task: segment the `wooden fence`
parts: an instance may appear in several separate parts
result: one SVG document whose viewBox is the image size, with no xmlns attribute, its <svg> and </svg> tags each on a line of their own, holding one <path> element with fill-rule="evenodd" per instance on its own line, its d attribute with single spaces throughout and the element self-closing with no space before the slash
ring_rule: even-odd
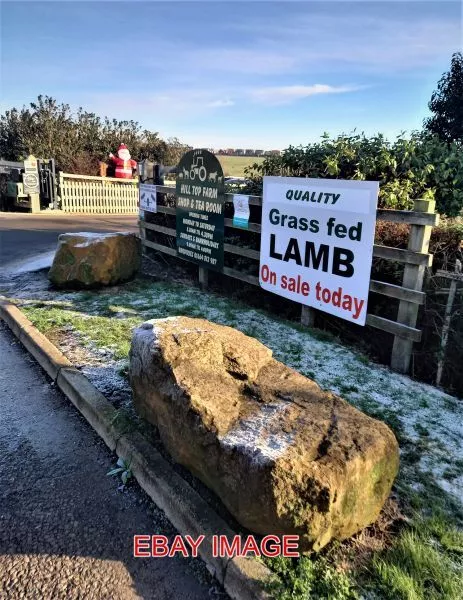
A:
<svg viewBox="0 0 463 600">
<path fill-rule="evenodd" d="M 118 178 L 89 176 L 59 172 L 58 177 L 58 195 L 60 199 L 59 207 L 66 213 L 95 213 L 118 214 L 135 214 L 138 210 L 138 181 L 134 179 L 123 180 Z"/>
<path fill-rule="evenodd" d="M 432 227 L 438 223 L 438 216 L 435 212 L 435 202 L 428 200 L 415 200 L 413 211 L 387 210 L 383 209 L 377 210 L 377 220 L 411 224 L 407 250 L 380 245 L 374 245 L 373 257 L 404 263 L 403 281 L 401 286 L 374 280 L 370 281 L 370 291 L 399 300 L 397 319 L 393 320 L 372 314 L 367 314 L 366 325 L 394 335 L 394 341 L 390 367 L 405 374 L 409 370 L 413 344 L 421 340 L 421 331 L 416 328 L 419 306 L 425 303 L 425 294 L 422 290 L 426 268 L 432 266 L 432 256 L 428 252 Z M 143 246 L 179 258 L 175 245 L 160 244 L 149 239 L 150 231 L 176 238 L 176 229 L 143 220 L 139 221 Z M 175 204 L 175 188 L 157 185 L 158 197 L 157 213 L 175 216 L 176 210 L 174 206 L 166 204 L 166 199 Z M 258 261 L 260 257 L 260 250 L 224 243 L 224 252 Z M 259 277 L 225 266 L 222 274 L 259 287 Z M 305 325 L 313 325 L 316 310 L 302 305 L 301 310 L 301 322 Z M 261 234 L 261 223 L 250 222 L 248 231 L 234 226 L 231 218 L 225 218 L 225 227 Z M 199 267 L 199 279 L 202 286 L 207 286 L 207 269 Z M 249 196 L 249 205 L 262 207 L 262 196 Z M 225 194 L 226 203 L 233 203 L 233 194 Z"/>
</svg>

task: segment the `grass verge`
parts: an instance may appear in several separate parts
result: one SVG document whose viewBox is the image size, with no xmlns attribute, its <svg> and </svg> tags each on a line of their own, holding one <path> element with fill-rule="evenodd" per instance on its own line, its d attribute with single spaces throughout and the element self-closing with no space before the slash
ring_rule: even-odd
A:
<svg viewBox="0 0 463 600">
<path fill-rule="evenodd" d="M 17 300 L 36 327 L 54 340 L 73 333 L 87 350 L 103 352 L 107 371 L 116 370 L 124 378 L 132 328 L 146 319 L 178 315 L 202 317 L 237 328 L 263 342 L 273 350 L 275 357 L 315 380 L 323 387 L 334 391 L 368 414 L 386 421 L 396 434 L 401 448 L 401 467 L 395 489 L 408 522 L 397 530 L 398 519 L 394 519 L 380 531 L 376 525 L 343 544 L 333 544 L 321 555 L 304 557 L 296 561 L 279 558 L 269 563 L 277 576 L 271 587 L 276 598 L 293 599 L 323 598 L 341 600 L 361 597 L 412 600 L 436 599 L 459 600 L 463 588 L 461 483 L 463 479 L 463 450 L 461 446 L 461 402 L 439 390 L 394 373 L 343 346 L 334 338 L 273 317 L 233 300 L 180 285 L 148 280 L 139 280 L 116 289 L 73 294 L 58 292 L 35 293 Z"/>
<path fill-rule="evenodd" d="M 222 165 L 223 171 L 225 176 L 244 177 L 244 169 L 256 163 L 259 164 L 263 162 L 263 157 L 241 156 L 232 156 L 218 155 L 217 157 Z"/>
</svg>

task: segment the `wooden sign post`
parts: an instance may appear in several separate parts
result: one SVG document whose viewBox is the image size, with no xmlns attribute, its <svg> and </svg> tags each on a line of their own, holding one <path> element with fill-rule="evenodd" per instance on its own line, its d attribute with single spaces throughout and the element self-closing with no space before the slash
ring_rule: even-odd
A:
<svg viewBox="0 0 463 600">
<path fill-rule="evenodd" d="M 445 356 L 452 314 L 453 305 L 456 294 L 457 286 L 457 282 L 459 281 L 463 283 L 463 274 L 459 273 L 453 273 L 441 270 L 438 270 L 436 275 L 450 280 L 450 287 L 444 317 L 444 321 L 442 329 L 440 352 L 438 363 L 436 378 L 436 386 L 439 386 L 442 378 L 443 369 L 445 361 Z"/>
<path fill-rule="evenodd" d="M 413 345 L 413 339 L 400 336 L 396 336 L 394 340 L 391 361 L 391 366 L 393 369 L 403 373 L 408 373 L 409 371 Z M 415 290 L 421 292 L 425 275 L 426 267 L 431 266 L 432 258 L 430 255 L 428 263 L 414 264 L 405 264 L 402 287 L 411 290 Z M 408 250 L 426 255 L 428 252 L 432 226 L 428 225 L 417 225 L 411 225 Z M 398 312 L 397 321 L 409 327 L 415 328 L 417 322 L 419 306 L 415 302 L 404 299 L 400 301 Z M 435 207 L 435 201 L 429 200 L 415 200 L 414 207 L 415 212 L 434 213 Z"/>
<path fill-rule="evenodd" d="M 177 252 L 180 257 L 198 264 L 199 268 L 199 279 L 201 288 L 206 290 L 208 283 L 208 269 L 223 272 L 224 260 L 224 210 L 225 206 L 224 189 L 224 177 L 222 168 L 217 158 L 211 153 L 206 150 L 199 149 L 190 151 L 183 155 L 177 168 L 176 192 L 177 196 L 176 215 L 176 232 Z"/>
</svg>

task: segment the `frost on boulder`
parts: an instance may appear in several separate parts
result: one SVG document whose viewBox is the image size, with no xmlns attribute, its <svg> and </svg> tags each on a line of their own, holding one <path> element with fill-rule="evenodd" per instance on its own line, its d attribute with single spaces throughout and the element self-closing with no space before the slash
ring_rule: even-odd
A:
<svg viewBox="0 0 463 600">
<path fill-rule="evenodd" d="M 301 536 L 301 547 L 320 549 L 332 539 L 345 539 L 375 521 L 389 493 L 399 465 L 398 444 L 391 430 L 383 423 L 367 416 L 334 394 L 322 391 L 317 384 L 272 358 L 272 352 L 259 342 L 231 328 L 217 325 L 201 319 L 175 317 L 167 319 L 148 321 L 134 331 L 130 356 L 130 377 L 135 405 L 140 414 L 158 427 L 163 442 L 174 459 L 188 468 L 218 495 L 235 518 L 246 528 L 260 534 L 297 534 Z"/>
<path fill-rule="evenodd" d="M 139 269 L 141 256 L 139 240 L 135 234 L 123 232 L 105 233 L 67 233 L 59 235 L 58 246 L 48 278 L 56 286 L 62 288 L 93 288 L 101 286 L 113 285 L 131 279 Z"/>
</svg>

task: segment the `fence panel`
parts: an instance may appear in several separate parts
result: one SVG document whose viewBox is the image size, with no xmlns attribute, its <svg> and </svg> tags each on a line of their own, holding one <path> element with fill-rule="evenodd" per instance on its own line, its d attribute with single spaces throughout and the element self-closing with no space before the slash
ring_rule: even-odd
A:
<svg viewBox="0 0 463 600">
<path fill-rule="evenodd" d="M 408 372 L 413 343 L 421 340 L 421 332 L 416 326 L 419 306 L 424 303 L 425 295 L 422 291 L 423 281 L 426 268 L 432 265 L 432 256 L 428 253 L 431 228 L 438 223 L 438 215 L 434 213 L 435 202 L 426 200 L 416 200 L 413 211 L 406 211 L 379 209 L 377 213 L 377 221 L 387 221 L 411 224 L 408 249 L 401 249 L 378 245 L 374 245 L 373 256 L 391 261 L 399 262 L 405 264 L 402 286 L 374 280 L 370 281 L 369 291 L 399 300 L 399 306 L 396 320 L 387 319 L 375 314 L 367 314 L 366 324 L 395 336 L 390 366 L 401 372 Z M 150 240 L 150 231 L 176 238 L 176 229 L 150 222 L 140 220 L 140 235 L 143 246 L 184 260 L 172 246 Z M 171 200 L 175 198 L 175 188 L 167 186 L 157 186 L 158 196 L 157 212 L 166 215 L 175 216 L 177 209 L 164 203 L 167 194 Z M 224 252 L 245 257 L 257 261 L 261 260 L 259 250 L 228 243 L 224 243 Z M 224 265 L 223 274 L 259 287 L 258 277 Z M 301 323 L 308 326 L 313 326 L 317 310 L 310 307 L 301 306 Z M 199 276 L 201 287 L 207 287 L 207 269 L 200 267 Z M 262 198 L 258 196 L 249 196 L 249 204 L 257 207 L 262 206 Z M 261 228 L 260 223 L 250 223 L 246 231 L 260 234 Z M 243 230 L 233 225 L 233 220 L 225 217 L 224 222 L 226 228 Z M 225 194 L 226 203 L 233 203 L 233 194 Z"/>
<path fill-rule="evenodd" d="M 70 174 L 60 172 L 58 176 L 59 193 L 61 210 L 68 213 L 131 214 L 138 213 L 138 193 L 137 180 L 124 180 L 115 178 L 90 176 Z"/>
</svg>

